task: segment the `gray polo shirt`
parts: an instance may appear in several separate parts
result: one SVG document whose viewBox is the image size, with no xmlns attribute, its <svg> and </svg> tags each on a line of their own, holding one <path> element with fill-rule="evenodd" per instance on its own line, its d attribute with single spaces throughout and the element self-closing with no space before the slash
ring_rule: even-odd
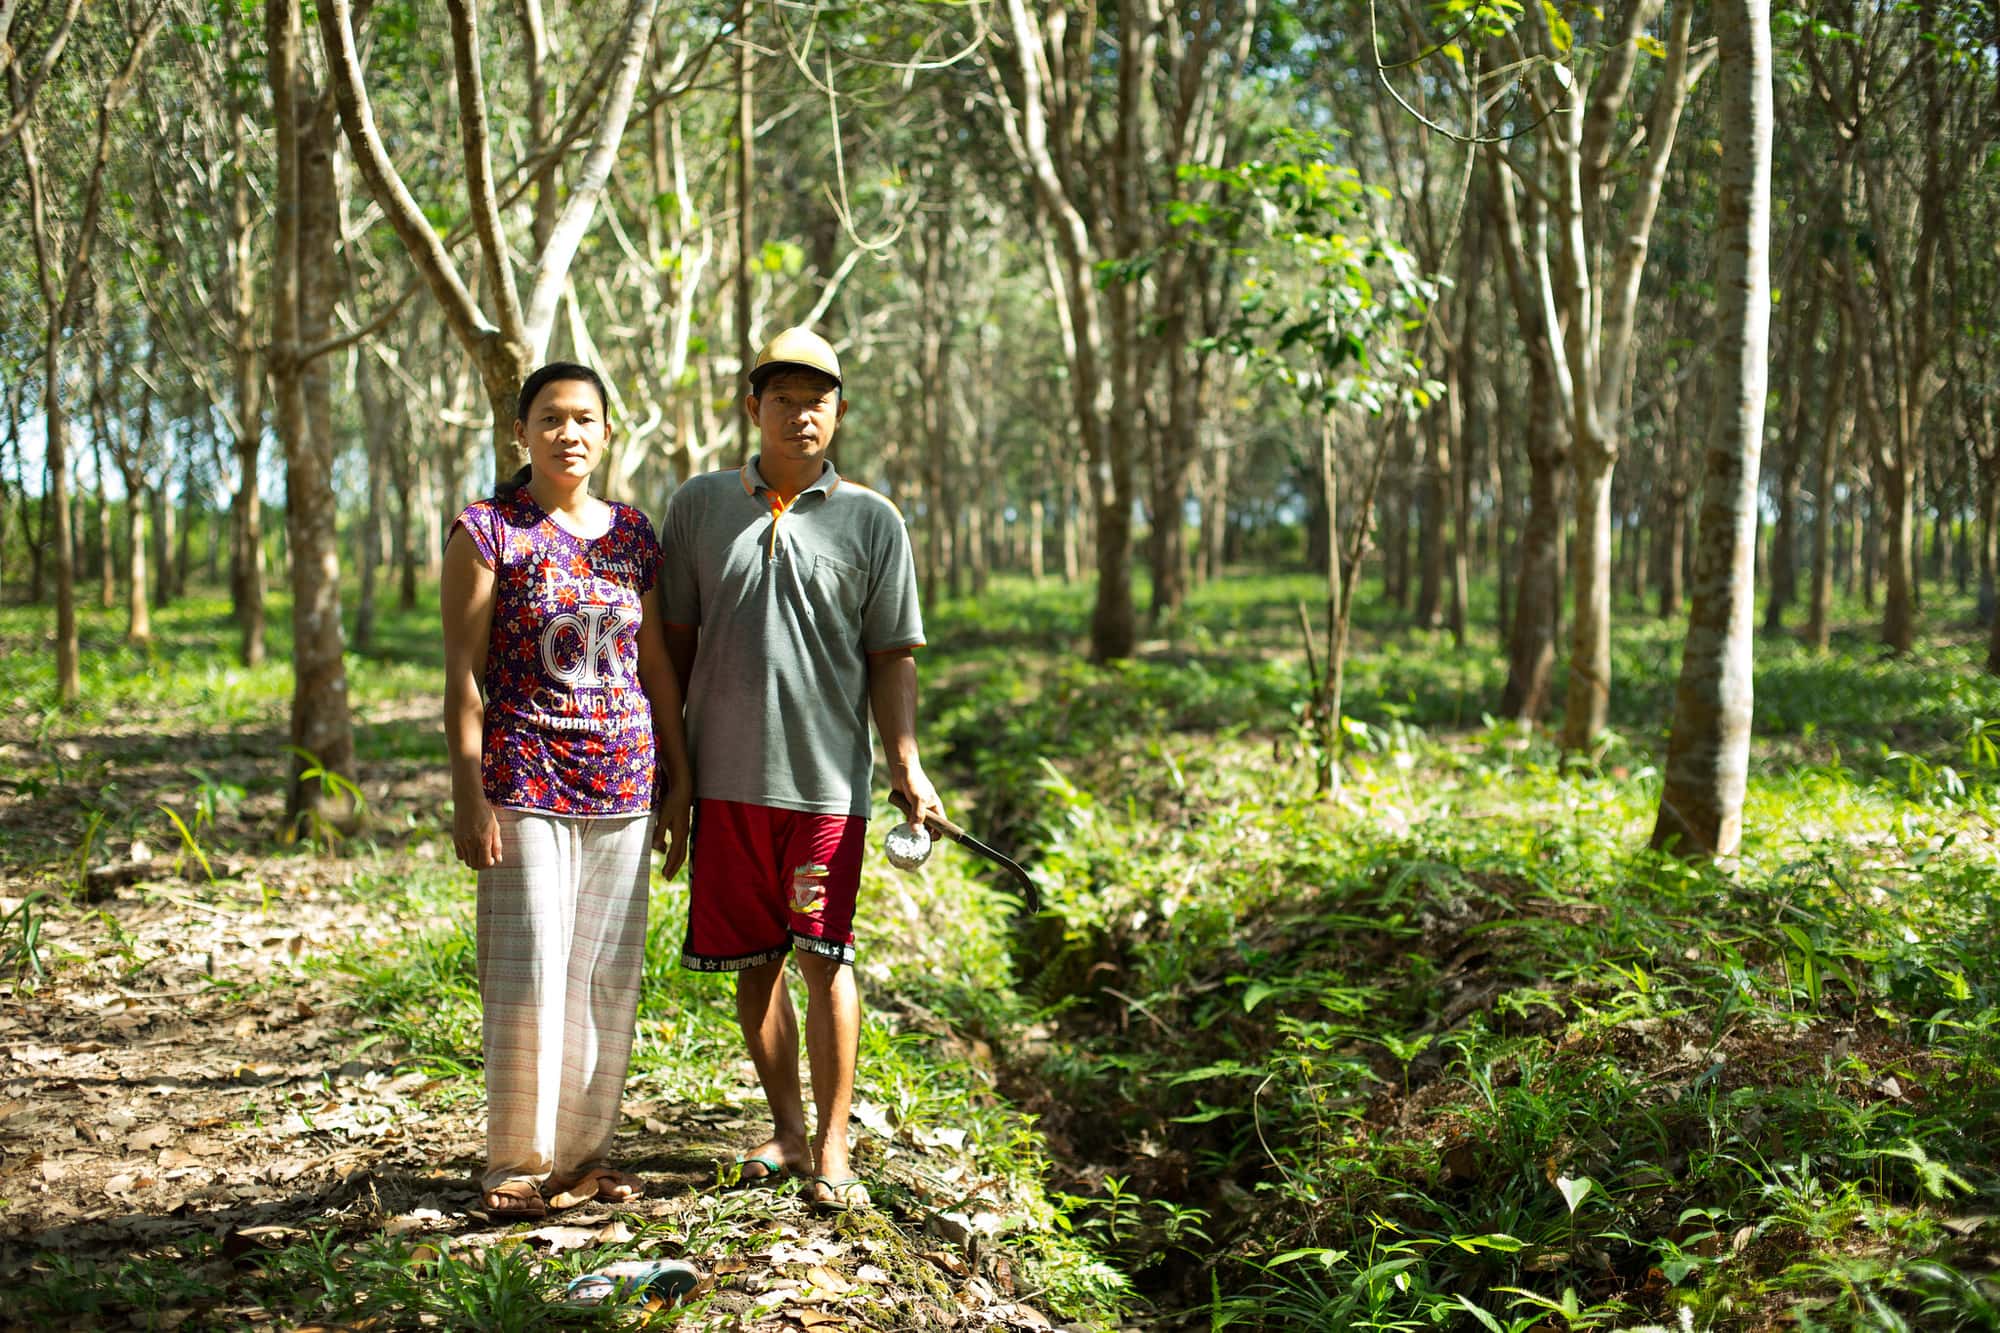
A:
<svg viewBox="0 0 2000 1333">
<path fill-rule="evenodd" d="M 699 627 L 699 645 L 688 690 L 687 725 L 697 796 L 808 812 L 866 816 L 870 810 L 872 765 L 867 656 L 923 643 L 915 568 L 903 518 L 888 498 L 840 477 L 831 466 L 781 514 L 754 461 L 743 468 L 709 473 L 690 479 L 672 496 L 661 532 L 664 551 L 662 617 L 668 624 Z"/>
</svg>

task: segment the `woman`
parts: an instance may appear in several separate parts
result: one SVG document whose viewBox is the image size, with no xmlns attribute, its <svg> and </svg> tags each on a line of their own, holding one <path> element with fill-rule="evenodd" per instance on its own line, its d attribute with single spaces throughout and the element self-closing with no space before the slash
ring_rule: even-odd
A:
<svg viewBox="0 0 2000 1333">
<path fill-rule="evenodd" d="M 455 522 L 445 550 L 442 596 L 447 675 L 445 708 L 454 800 L 453 838 L 458 857 L 478 873 L 477 941 L 488 1102 L 488 1149 L 482 1184 L 484 1208 L 496 1219 L 530 1218 L 594 1198 L 625 1200 L 641 1193 L 641 1181 L 607 1163 L 629 1060 L 643 964 L 651 845 L 666 851 L 665 874 L 672 875 L 685 855 L 692 783 L 682 729 L 680 692 L 657 624 L 661 549 L 643 513 L 593 496 L 587 483 L 611 439 L 603 382 L 588 366 L 554 362 L 533 373 L 521 390 L 513 433 L 531 461 L 492 498 L 469 505 Z"/>
</svg>

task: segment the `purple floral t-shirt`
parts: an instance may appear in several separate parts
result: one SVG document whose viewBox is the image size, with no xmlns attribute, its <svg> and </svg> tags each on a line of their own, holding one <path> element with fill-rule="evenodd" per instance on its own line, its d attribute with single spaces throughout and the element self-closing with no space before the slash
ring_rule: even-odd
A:
<svg viewBox="0 0 2000 1333">
<path fill-rule="evenodd" d="M 498 578 L 484 677 L 483 789 L 493 805 L 579 817 L 642 813 L 653 805 L 656 755 L 650 704 L 636 671 L 643 596 L 657 580 L 663 555 L 648 518 L 630 506 L 613 503 L 610 527 L 597 539 L 578 538 L 548 517 L 524 486 L 507 497 L 474 502 L 456 518 Z"/>
</svg>

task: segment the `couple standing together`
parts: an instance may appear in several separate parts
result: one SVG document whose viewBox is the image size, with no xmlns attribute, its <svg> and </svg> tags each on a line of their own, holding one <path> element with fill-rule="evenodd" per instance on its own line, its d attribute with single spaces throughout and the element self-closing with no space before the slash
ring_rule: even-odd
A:
<svg viewBox="0 0 2000 1333">
<path fill-rule="evenodd" d="M 456 854 L 478 873 L 477 934 L 488 1107 L 484 1207 L 495 1218 L 539 1217 L 552 1206 L 637 1197 L 642 1182 L 608 1161 L 629 1061 L 644 961 L 651 845 L 671 877 L 693 845 L 686 968 L 735 974 L 737 1016 L 772 1112 L 773 1136 L 735 1164 L 743 1183 L 801 1173 L 822 1208 L 866 1207 L 869 1193 L 850 1168 L 847 1128 L 860 1031 L 851 928 L 873 783 L 868 716 L 881 734 L 892 786 L 922 818 L 944 815 L 916 747 L 917 648 L 923 639 L 913 561 L 903 520 L 889 500 L 837 475 L 826 454 L 848 406 L 834 348 L 808 329 L 781 332 L 758 354 L 745 407 L 761 448 L 745 467 L 693 477 L 671 499 L 661 541 L 642 512 L 594 497 L 588 483 L 613 434 L 603 382 L 592 369 L 563 362 L 541 367 L 521 389 L 514 430 L 529 465 L 458 517 L 446 545 L 442 591 Z M 809 1141 L 799 1072 L 797 1019 L 783 976 L 791 952 L 807 987 L 806 1040 L 817 1118 Z"/>
</svg>

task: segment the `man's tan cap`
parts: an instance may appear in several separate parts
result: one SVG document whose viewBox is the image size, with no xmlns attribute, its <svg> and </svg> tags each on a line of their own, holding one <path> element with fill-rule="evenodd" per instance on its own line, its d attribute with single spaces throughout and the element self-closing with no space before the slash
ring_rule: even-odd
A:
<svg viewBox="0 0 2000 1333">
<path fill-rule="evenodd" d="M 802 326 L 795 326 L 779 332 L 768 341 L 759 353 L 749 377 L 753 390 L 758 388 L 769 375 L 783 368 L 802 368 L 814 370 L 829 376 L 838 384 L 843 382 L 838 359 L 832 346 L 812 329 Z"/>
</svg>

